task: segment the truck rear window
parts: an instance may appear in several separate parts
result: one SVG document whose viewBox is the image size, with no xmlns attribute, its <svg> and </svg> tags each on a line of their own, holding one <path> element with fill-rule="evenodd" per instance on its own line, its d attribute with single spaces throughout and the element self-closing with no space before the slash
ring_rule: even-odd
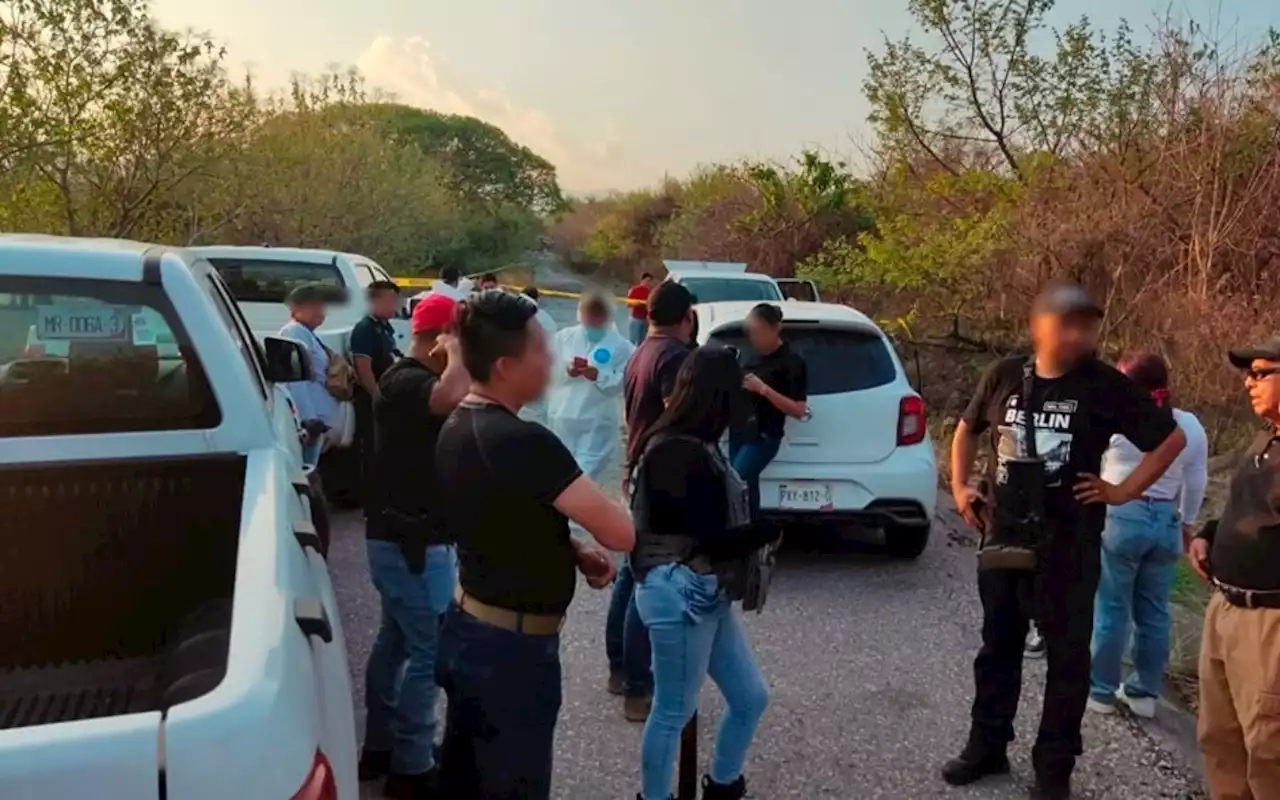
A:
<svg viewBox="0 0 1280 800">
<path fill-rule="evenodd" d="M 799 324 L 784 324 L 784 336 L 794 351 L 806 361 L 810 396 L 844 393 L 870 389 L 891 383 L 896 377 L 895 363 L 882 338 L 874 334 L 854 330 Z M 717 331 L 711 338 L 715 341 L 738 348 L 745 363 L 756 356 L 740 326 Z"/>
<path fill-rule="evenodd" d="M 9 277 L 0 279 L 0 437 L 87 434 L 213 428 L 220 423 L 220 411 L 204 371 L 162 288 L 133 282 Z"/>
<path fill-rule="evenodd" d="M 680 283 L 690 290 L 698 303 L 707 303 L 729 301 L 777 301 L 782 299 L 777 286 L 770 281 L 717 278 L 681 278 Z"/>
<path fill-rule="evenodd" d="M 336 265 L 329 263 L 295 262 L 279 260 L 225 258 L 210 258 L 210 262 L 220 275 L 238 302 L 261 302 L 282 303 L 292 290 L 304 284 L 316 283 L 332 287 L 336 290 L 343 290 L 341 274 Z"/>
</svg>

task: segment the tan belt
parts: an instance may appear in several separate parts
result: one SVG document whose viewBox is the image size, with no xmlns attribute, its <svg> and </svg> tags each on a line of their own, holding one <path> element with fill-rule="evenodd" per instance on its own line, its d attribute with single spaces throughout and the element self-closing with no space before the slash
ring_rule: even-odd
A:
<svg viewBox="0 0 1280 800">
<path fill-rule="evenodd" d="M 454 599 L 462 610 L 479 620 L 486 623 L 509 631 L 538 636 L 557 635 L 563 627 L 565 616 L 561 615 L 525 613 L 490 605 L 466 594 L 460 587 L 455 587 Z"/>
</svg>

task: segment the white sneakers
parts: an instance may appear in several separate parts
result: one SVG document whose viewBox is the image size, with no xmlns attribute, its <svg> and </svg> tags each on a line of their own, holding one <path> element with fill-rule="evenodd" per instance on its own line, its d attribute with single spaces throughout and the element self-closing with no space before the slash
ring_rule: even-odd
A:
<svg viewBox="0 0 1280 800">
<path fill-rule="evenodd" d="M 1134 715 L 1145 719 L 1154 718 L 1157 704 L 1156 698 L 1151 697 L 1135 698 L 1128 696 L 1123 686 L 1116 693 L 1116 700 L 1125 704 Z M 1108 715 L 1116 713 L 1118 706 L 1114 703 L 1106 703 L 1090 697 L 1087 702 L 1087 709 L 1095 713 Z"/>
</svg>

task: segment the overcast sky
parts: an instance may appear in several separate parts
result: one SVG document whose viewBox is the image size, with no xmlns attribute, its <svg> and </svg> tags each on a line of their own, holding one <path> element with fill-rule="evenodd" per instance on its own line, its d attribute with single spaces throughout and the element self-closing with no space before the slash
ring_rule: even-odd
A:
<svg viewBox="0 0 1280 800">
<path fill-rule="evenodd" d="M 581 192 L 655 184 L 665 173 L 682 174 L 698 164 L 744 157 L 785 158 L 810 145 L 847 153 L 866 135 L 866 105 L 861 93 L 866 49 L 909 30 L 906 0 L 364 0 L 156 0 L 156 13 L 166 25 L 207 31 L 227 46 L 232 65 L 249 65 L 264 84 L 282 85 L 293 72 L 317 72 L 332 64 L 358 66 L 374 86 L 393 92 L 403 103 L 484 118 L 556 164 L 564 187 Z M 1275 0 L 1200 0 L 1172 5 L 1152 0 L 1059 0 L 1053 18 L 1062 23 L 1084 14 L 1108 26 L 1123 16 L 1143 29 L 1166 11 L 1217 24 L 1221 38 L 1259 37 L 1269 24 L 1280 26 L 1280 3 Z"/>
</svg>

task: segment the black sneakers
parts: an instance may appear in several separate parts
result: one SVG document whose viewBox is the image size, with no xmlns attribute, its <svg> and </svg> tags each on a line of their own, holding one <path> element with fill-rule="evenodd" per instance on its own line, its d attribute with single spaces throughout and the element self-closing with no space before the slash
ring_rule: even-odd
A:
<svg viewBox="0 0 1280 800">
<path fill-rule="evenodd" d="M 742 800 L 746 795 L 746 785 L 744 776 L 740 775 L 735 781 L 729 784 L 717 784 L 708 776 L 704 776 L 702 782 L 702 800 Z"/>
<path fill-rule="evenodd" d="M 975 754 L 966 749 L 960 756 L 947 762 L 942 769 L 942 777 L 945 782 L 954 786 L 964 786 L 991 775 L 1007 774 L 1011 768 L 1006 753 Z"/>
</svg>

